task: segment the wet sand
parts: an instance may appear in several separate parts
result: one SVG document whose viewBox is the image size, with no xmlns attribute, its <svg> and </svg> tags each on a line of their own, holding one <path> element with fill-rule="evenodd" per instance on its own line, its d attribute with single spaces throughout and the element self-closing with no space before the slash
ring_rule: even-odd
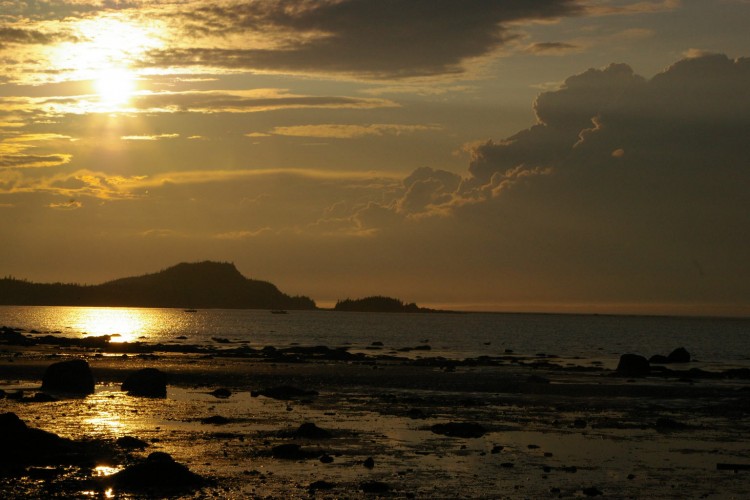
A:
<svg viewBox="0 0 750 500">
<path fill-rule="evenodd" d="M 375 352 L 355 359 L 335 360 L 297 354 L 294 359 L 226 356 L 220 352 L 115 354 L 90 349 L 53 346 L 0 346 L 0 387 L 8 395 L 22 388 L 29 397 L 38 392 L 44 370 L 53 362 L 80 356 L 87 360 L 97 380 L 96 394 L 45 403 L 0 398 L 0 413 L 13 412 L 29 425 L 75 440 L 92 440 L 113 446 L 116 438 L 134 435 L 150 446 L 118 455 L 107 467 L 47 466 L 44 471 L 30 469 L 0 478 L 0 496 L 139 497 L 104 488 L 92 488 L 92 477 L 114 473 L 156 451 L 165 452 L 192 471 L 214 481 L 209 485 L 181 496 L 219 498 L 541 498 L 744 498 L 750 491 L 750 471 L 741 469 L 750 463 L 750 381 L 734 378 L 688 378 L 683 374 L 631 379 L 617 376 L 611 368 L 573 366 L 560 360 L 520 356 L 458 363 L 441 360 L 382 356 Z M 167 399 L 129 397 L 119 387 L 128 374 L 143 367 L 159 368 L 170 376 Z M 318 393 L 285 400 L 257 394 L 257 390 L 287 385 Z M 442 423 L 476 424 L 482 430 L 473 437 L 438 434 Z M 301 424 L 313 423 L 329 435 L 300 435 Z M 210 392 L 225 387 L 232 395 L 220 399 Z M 299 448 L 275 448 L 295 443 Z"/>
</svg>

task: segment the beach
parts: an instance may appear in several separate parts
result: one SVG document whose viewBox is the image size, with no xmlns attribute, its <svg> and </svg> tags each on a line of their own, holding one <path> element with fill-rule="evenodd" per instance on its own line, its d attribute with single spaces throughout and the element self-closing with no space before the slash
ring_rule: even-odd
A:
<svg viewBox="0 0 750 500">
<path fill-rule="evenodd" d="M 742 498 L 750 489 L 750 448 L 748 438 L 749 384 L 742 372 L 711 373 L 674 365 L 642 377 L 626 377 L 609 368 L 575 366 L 541 354 L 447 360 L 428 356 L 415 359 L 378 353 L 346 355 L 343 349 L 316 348 L 214 349 L 198 352 L 161 352 L 156 348 L 137 353 L 108 352 L 107 348 L 50 345 L 2 346 L 0 353 L 0 413 L 12 412 L 28 425 L 74 440 L 119 450 L 100 465 L 89 463 L 31 465 L 2 475 L 0 491 L 4 497 L 152 497 L 160 489 L 118 491 L 105 478 L 143 461 L 153 452 L 164 452 L 206 481 L 198 487 L 167 493 L 173 497 L 260 498 L 505 498 Z M 55 362 L 84 358 L 96 380 L 95 392 L 84 397 L 53 394 L 54 400 L 36 399 L 46 368 Z M 166 398 L 148 398 L 129 395 L 120 387 L 129 374 L 144 368 L 155 368 L 168 375 Z M 126 435 L 146 442 L 144 448 L 120 450 L 115 442 Z"/>
</svg>

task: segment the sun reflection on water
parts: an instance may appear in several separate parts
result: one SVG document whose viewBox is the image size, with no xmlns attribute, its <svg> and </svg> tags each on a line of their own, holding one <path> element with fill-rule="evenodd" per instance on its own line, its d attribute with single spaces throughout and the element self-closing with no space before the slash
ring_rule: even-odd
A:
<svg viewBox="0 0 750 500">
<path fill-rule="evenodd" d="M 150 328 L 155 320 L 154 316 L 138 309 L 120 308 L 79 308 L 74 312 L 74 316 L 71 320 L 72 326 L 77 331 L 91 335 L 112 335 L 111 342 L 130 342 L 136 340 Z"/>
</svg>

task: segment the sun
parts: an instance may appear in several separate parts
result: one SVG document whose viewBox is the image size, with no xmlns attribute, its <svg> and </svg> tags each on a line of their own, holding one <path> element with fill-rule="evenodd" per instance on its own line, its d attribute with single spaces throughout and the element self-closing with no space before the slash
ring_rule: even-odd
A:
<svg viewBox="0 0 750 500">
<path fill-rule="evenodd" d="M 105 68 L 98 71 L 93 80 L 93 86 L 101 105 L 105 107 L 119 107 L 128 103 L 135 93 L 137 85 L 137 76 L 132 72 L 125 68 Z"/>
<path fill-rule="evenodd" d="M 75 39 L 58 43 L 52 50 L 51 62 L 54 69 L 69 81 L 86 82 L 90 93 L 81 97 L 80 106 L 85 109 L 108 112 L 126 110 L 128 104 L 147 79 L 143 77 L 143 69 L 138 69 L 147 51 L 163 47 L 164 27 L 158 23 L 126 16 L 121 13 L 109 13 L 104 15 L 79 21 L 71 28 Z"/>
</svg>

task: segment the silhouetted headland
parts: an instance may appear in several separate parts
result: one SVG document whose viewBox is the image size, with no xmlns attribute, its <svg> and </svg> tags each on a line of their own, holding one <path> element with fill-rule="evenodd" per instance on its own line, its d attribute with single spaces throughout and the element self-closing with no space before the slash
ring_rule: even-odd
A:
<svg viewBox="0 0 750 500">
<path fill-rule="evenodd" d="M 245 278 L 232 263 L 224 263 L 207 261 L 196 263 L 182 263 L 153 274 L 119 279 L 98 285 L 56 284 L 40 284 L 12 278 L 0 279 L 0 305 L 108 306 L 191 308 L 263 309 L 316 309 L 315 301 L 305 296 L 290 296 L 282 292 L 273 283 Z"/>
<path fill-rule="evenodd" d="M 420 307 L 413 303 L 405 303 L 399 299 L 382 296 L 372 296 L 358 299 L 349 299 L 339 300 L 334 307 L 334 311 L 359 312 L 379 312 L 402 313 L 422 313 L 453 312 Z"/>
</svg>

